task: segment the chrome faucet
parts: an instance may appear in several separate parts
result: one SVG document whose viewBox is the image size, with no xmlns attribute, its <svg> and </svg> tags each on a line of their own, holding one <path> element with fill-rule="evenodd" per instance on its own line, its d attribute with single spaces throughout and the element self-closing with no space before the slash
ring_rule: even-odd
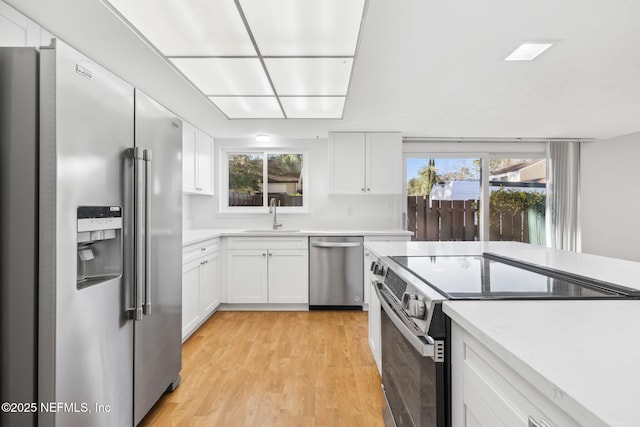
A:
<svg viewBox="0 0 640 427">
<path fill-rule="evenodd" d="M 276 230 L 280 227 L 282 227 L 282 224 L 277 223 L 277 203 L 275 198 L 271 198 L 270 201 L 269 206 L 269 213 L 273 213 L 273 229 Z"/>
</svg>

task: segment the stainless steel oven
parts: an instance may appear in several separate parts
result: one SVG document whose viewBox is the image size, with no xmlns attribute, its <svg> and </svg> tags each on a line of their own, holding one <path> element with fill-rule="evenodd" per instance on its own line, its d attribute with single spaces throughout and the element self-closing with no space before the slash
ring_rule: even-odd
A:
<svg viewBox="0 0 640 427">
<path fill-rule="evenodd" d="M 387 405 L 383 412 L 387 426 L 446 427 L 451 426 L 451 362 L 449 338 L 450 319 L 442 313 L 442 302 L 446 300 L 599 299 L 640 298 L 639 291 L 491 254 L 469 256 L 429 256 L 381 258 L 372 265 L 372 272 L 380 279 L 374 283 L 381 307 L 382 385 Z"/>
<path fill-rule="evenodd" d="M 428 355 L 421 354 L 394 323 L 394 314 L 389 315 L 386 307 L 381 313 L 382 359 L 382 374 L 383 390 L 386 401 L 386 406 L 383 411 L 386 426 L 446 426 L 446 372 L 444 360 L 433 353 L 435 349 L 435 344 L 419 344 L 427 350 Z"/>
<path fill-rule="evenodd" d="M 406 273 L 389 269 L 384 264 L 377 269 L 381 279 L 375 287 L 381 306 L 382 385 L 387 405 L 383 410 L 386 426 L 416 426 L 443 427 L 448 425 L 448 409 L 449 384 L 448 353 L 445 348 L 446 344 L 446 318 L 442 315 L 440 302 L 444 297 L 431 290 L 417 279 Z"/>
</svg>

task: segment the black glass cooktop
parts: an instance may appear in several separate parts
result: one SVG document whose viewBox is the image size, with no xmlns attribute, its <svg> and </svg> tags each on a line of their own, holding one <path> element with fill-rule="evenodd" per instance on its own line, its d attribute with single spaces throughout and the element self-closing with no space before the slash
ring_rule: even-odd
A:
<svg viewBox="0 0 640 427">
<path fill-rule="evenodd" d="M 485 254 L 481 256 L 395 256 L 391 258 L 449 299 L 600 299 L 637 297 L 640 292 L 610 284 L 522 263 L 492 254 Z"/>
</svg>

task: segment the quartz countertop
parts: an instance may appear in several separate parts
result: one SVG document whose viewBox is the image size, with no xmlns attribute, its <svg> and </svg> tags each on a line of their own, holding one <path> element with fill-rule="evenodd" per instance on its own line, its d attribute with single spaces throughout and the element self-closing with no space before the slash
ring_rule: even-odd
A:
<svg viewBox="0 0 640 427">
<path fill-rule="evenodd" d="M 638 426 L 638 403 L 640 399 L 640 300 L 594 301 L 557 301 L 448 301 L 443 303 L 444 312 L 492 351 L 544 395 L 582 425 Z"/>
<path fill-rule="evenodd" d="M 183 246 L 218 237 L 252 237 L 259 236 L 263 237 L 282 236 L 299 236 L 303 237 L 314 236 L 402 236 L 409 238 L 413 233 L 405 230 L 355 230 L 325 229 L 285 229 L 276 230 L 264 229 L 187 229 L 183 230 Z"/>
<path fill-rule="evenodd" d="M 497 355 L 544 395 L 583 425 L 638 426 L 638 404 L 640 397 L 640 300 L 484 301 L 470 301 L 459 300 L 443 302 L 443 311 Z M 364 246 L 378 256 L 467 255 L 477 255 L 490 252 L 519 260 L 633 288 L 640 289 L 640 263 L 586 254 L 557 250 L 514 242 L 366 242 Z"/>
</svg>

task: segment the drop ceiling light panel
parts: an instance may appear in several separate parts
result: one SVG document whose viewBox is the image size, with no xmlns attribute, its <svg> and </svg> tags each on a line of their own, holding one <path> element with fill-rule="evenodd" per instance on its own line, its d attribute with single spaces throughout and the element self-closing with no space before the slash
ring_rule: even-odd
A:
<svg viewBox="0 0 640 427">
<path fill-rule="evenodd" d="M 280 95 L 346 95 L 353 62 L 353 58 L 265 58 L 265 63 L 275 87 L 276 92 Z"/>
<path fill-rule="evenodd" d="M 170 58 L 171 62 L 192 82 L 205 94 L 210 96 L 223 95 L 274 95 L 261 63 L 258 58 Z"/>
<path fill-rule="evenodd" d="M 229 118 L 238 119 L 263 118 L 341 118 L 347 93 L 366 0 L 187 0 L 102 0 L 108 3 L 205 95 Z M 243 21 L 242 13 L 249 27 L 248 31 Z"/>
<path fill-rule="evenodd" d="M 314 118 L 337 119 L 341 119 L 344 107 L 345 97 L 281 97 L 280 100 L 288 118 L 306 118 L 310 119 Z"/>
<path fill-rule="evenodd" d="M 171 0 L 109 0 L 110 4 L 165 56 L 228 56 L 255 56 L 256 52 L 233 1 L 190 0 L 186 2 Z"/>
<path fill-rule="evenodd" d="M 275 97 L 242 97 L 233 96 L 229 97 L 209 97 L 216 105 L 228 118 L 233 119 L 270 118 L 284 118 L 282 111 Z"/>
<path fill-rule="evenodd" d="M 239 0 L 261 54 L 267 56 L 353 56 L 355 53 L 365 0 L 303 0 Z"/>
</svg>

